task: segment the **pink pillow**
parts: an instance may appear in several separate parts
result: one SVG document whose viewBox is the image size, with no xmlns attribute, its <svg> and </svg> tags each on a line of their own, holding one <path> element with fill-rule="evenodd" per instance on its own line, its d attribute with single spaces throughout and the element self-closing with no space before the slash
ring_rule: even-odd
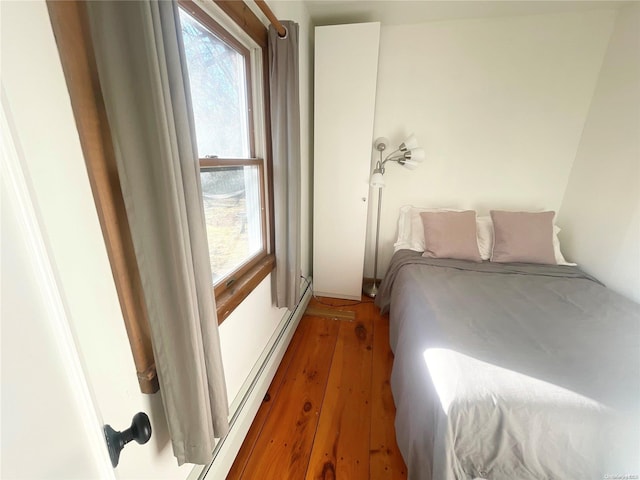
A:
<svg viewBox="0 0 640 480">
<path fill-rule="evenodd" d="M 476 211 L 464 211 L 460 212 L 448 211 L 440 212 L 420 212 L 424 229 L 425 243 L 425 250 L 422 257 L 437 258 L 449 258 L 482 262 L 478 248 L 476 228 Z"/>
<path fill-rule="evenodd" d="M 556 264 L 553 243 L 553 220 L 556 212 L 551 211 L 532 213 L 534 212 L 512 212 L 491 210 L 490 213 L 492 220 L 494 232 L 494 242 L 491 261 L 500 263 L 515 262 L 546 264 Z"/>
</svg>

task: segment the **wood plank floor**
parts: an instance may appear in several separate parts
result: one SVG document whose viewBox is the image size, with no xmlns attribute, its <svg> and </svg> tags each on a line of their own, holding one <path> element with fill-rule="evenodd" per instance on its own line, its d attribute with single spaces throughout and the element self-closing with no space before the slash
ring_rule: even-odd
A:
<svg viewBox="0 0 640 480">
<path fill-rule="evenodd" d="M 382 316 L 369 298 L 363 297 L 361 303 L 326 298 L 312 299 L 307 312 L 301 320 L 269 389 L 227 478 L 232 480 L 311 479 L 363 480 L 367 479 L 386 480 L 407 479 L 406 468 L 397 446 L 394 427 L 395 409 L 389 383 L 393 355 L 389 347 L 388 316 Z M 330 309 L 356 313 L 352 320 L 348 314 L 339 314 L 334 318 L 327 317 Z"/>
</svg>

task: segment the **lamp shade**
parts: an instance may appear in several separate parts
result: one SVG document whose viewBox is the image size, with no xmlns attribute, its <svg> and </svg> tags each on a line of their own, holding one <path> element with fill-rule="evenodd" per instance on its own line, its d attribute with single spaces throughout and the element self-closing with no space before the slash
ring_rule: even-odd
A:
<svg viewBox="0 0 640 480">
<path fill-rule="evenodd" d="M 370 186 L 374 188 L 383 188 L 385 185 L 384 178 L 382 173 L 378 171 L 374 171 L 374 172 L 371 177 L 370 182 Z"/>
<path fill-rule="evenodd" d="M 426 157 L 426 155 L 424 149 L 420 148 L 414 148 L 409 152 L 410 154 L 409 159 L 416 162 L 422 162 Z"/>
<path fill-rule="evenodd" d="M 408 159 L 410 160 L 406 160 L 400 164 L 404 165 L 403 166 L 411 170 L 412 170 L 416 169 L 419 165 L 419 162 L 414 160 Z"/>
<path fill-rule="evenodd" d="M 400 145 L 399 150 L 403 151 L 410 150 L 414 149 L 418 147 L 418 142 L 414 134 L 411 134 L 410 136 L 406 138 L 402 144 Z"/>
</svg>

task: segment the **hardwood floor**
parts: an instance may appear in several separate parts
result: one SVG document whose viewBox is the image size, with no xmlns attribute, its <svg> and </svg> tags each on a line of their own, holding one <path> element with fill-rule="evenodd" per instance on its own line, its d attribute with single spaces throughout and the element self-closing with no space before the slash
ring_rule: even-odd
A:
<svg viewBox="0 0 640 480">
<path fill-rule="evenodd" d="M 397 446 L 394 428 L 395 408 L 389 384 L 393 356 L 389 347 L 388 316 L 381 316 L 369 298 L 363 296 L 362 303 L 326 298 L 312 299 L 307 312 L 303 317 L 227 478 L 234 480 L 308 479 L 381 480 L 406 479 L 406 468 Z M 355 313 L 355 319 L 350 320 L 348 314 L 340 314 L 336 319 L 324 316 L 329 309 Z"/>
</svg>

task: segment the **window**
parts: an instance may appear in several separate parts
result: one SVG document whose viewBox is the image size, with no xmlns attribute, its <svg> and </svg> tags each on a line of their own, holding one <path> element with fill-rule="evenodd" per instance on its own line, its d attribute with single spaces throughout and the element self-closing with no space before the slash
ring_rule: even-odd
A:
<svg viewBox="0 0 640 480">
<path fill-rule="evenodd" d="M 270 271 L 273 266 L 273 257 L 268 255 L 270 239 L 268 231 L 267 175 L 264 157 L 266 110 L 264 106 L 263 84 L 254 80 L 263 78 L 261 69 L 262 49 L 248 40 L 242 41 L 220 25 L 207 13 L 191 2 L 181 2 L 180 19 L 193 109 L 209 250 L 212 274 L 212 283 L 218 304 L 219 322 L 231 312 L 223 303 L 239 289 L 248 294 L 245 282 L 259 270 Z"/>
<path fill-rule="evenodd" d="M 105 107 L 97 78 L 98 74 L 93 51 L 85 2 L 48 2 L 47 6 L 69 92 L 88 172 L 119 299 L 128 335 L 141 393 L 154 393 L 159 390 L 146 310 L 142 297 L 142 287 L 119 181 L 112 176 L 117 170 L 112 141 L 104 113 Z M 267 254 L 242 276 L 236 275 L 237 281 L 224 292 L 216 297 L 218 309 L 218 322 L 222 321 L 271 270 L 275 262 L 272 255 Z M 214 0 L 215 4 L 231 18 L 237 25 L 258 47 L 257 60 L 262 59 L 262 66 L 267 64 L 267 32 L 265 27 L 243 2 L 220 0 Z M 263 160 L 247 158 L 247 166 L 257 165 L 261 181 L 262 209 L 266 198 L 268 211 L 272 212 L 272 200 L 265 177 L 270 178 L 268 138 L 265 132 L 263 152 Z M 259 103 L 263 108 L 263 113 L 247 116 L 247 121 L 253 120 L 254 130 L 269 132 L 268 98 L 266 94 Z M 272 233 L 267 228 L 265 212 L 261 209 L 262 240 L 267 246 L 273 244 Z M 180 5 L 195 18 L 209 17 L 191 3 L 181 1 Z M 264 90 L 265 75 L 252 71 L 254 80 L 261 78 Z M 238 160 L 235 164 L 223 165 L 232 168 L 245 167 Z M 219 159 L 204 159 L 213 163 Z M 247 109 L 252 107 L 247 99 Z M 254 138 L 255 143 L 260 148 L 260 143 Z M 207 24 L 206 18 L 199 24 Z M 252 94 L 253 102 L 258 96 Z"/>
</svg>

